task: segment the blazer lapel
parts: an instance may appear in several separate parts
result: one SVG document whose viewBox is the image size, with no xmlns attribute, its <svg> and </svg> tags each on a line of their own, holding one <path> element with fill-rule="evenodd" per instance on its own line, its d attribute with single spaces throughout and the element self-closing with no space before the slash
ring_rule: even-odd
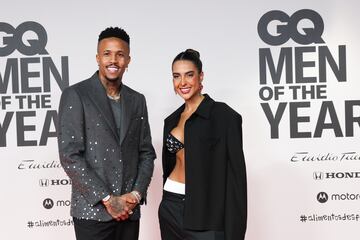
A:
<svg viewBox="0 0 360 240">
<path fill-rule="evenodd" d="M 171 132 L 172 129 L 176 127 L 179 121 L 181 113 L 184 111 L 185 105 L 184 103 L 183 105 L 182 105 L 170 115 L 165 119 L 165 127 L 164 131 L 166 134 L 166 135 Z"/>
<path fill-rule="evenodd" d="M 126 86 L 124 85 L 122 85 L 120 102 L 121 102 L 122 111 L 120 127 L 120 145 L 121 145 L 127 133 L 132 117 L 133 101 L 133 97 L 129 92 Z"/>
<path fill-rule="evenodd" d="M 119 137 L 117 132 L 116 125 L 111 107 L 109 103 L 107 95 L 105 89 L 101 83 L 99 78 L 98 77 L 97 73 L 95 73 L 92 78 L 92 87 L 91 91 L 88 92 L 89 97 L 93 102 L 95 106 L 96 106 L 103 116 L 110 129 L 117 141 L 119 141 Z"/>
</svg>

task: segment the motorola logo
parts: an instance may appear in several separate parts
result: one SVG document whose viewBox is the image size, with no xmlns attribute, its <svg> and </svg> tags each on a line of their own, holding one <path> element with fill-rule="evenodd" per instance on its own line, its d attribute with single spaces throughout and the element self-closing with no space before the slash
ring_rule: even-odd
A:
<svg viewBox="0 0 360 240">
<path fill-rule="evenodd" d="M 58 200 L 54 201 L 54 200 L 50 198 L 47 198 L 43 200 L 43 207 L 46 209 L 52 209 L 54 207 L 69 207 L 71 205 L 71 201 L 69 200 Z"/>
<path fill-rule="evenodd" d="M 360 194 L 356 193 L 336 193 L 328 194 L 325 192 L 319 192 L 316 197 L 318 202 L 323 203 L 325 203 L 331 200 L 332 201 L 359 201 L 360 199 Z"/>
<path fill-rule="evenodd" d="M 334 179 L 360 179 L 360 172 L 319 172 L 317 171 L 313 173 L 313 176 L 314 180 Z"/>
<path fill-rule="evenodd" d="M 64 186 L 71 185 L 71 180 L 69 179 L 40 179 L 39 182 L 40 187 L 58 186 Z"/>
<path fill-rule="evenodd" d="M 327 202 L 329 198 L 327 193 L 325 192 L 321 192 L 317 194 L 317 200 L 318 202 L 323 203 Z"/>
<path fill-rule="evenodd" d="M 44 201 L 43 199 L 43 206 L 45 209 L 49 209 L 53 208 L 54 204 L 54 201 L 52 199 L 48 198 L 47 197 Z"/>
</svg>

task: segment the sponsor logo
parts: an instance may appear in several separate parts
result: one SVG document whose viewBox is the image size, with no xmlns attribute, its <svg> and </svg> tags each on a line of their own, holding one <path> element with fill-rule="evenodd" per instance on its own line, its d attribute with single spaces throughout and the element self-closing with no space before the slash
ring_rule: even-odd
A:
<svg viewBox="0 0 360 240">
<path fill-rule="evenodd" d="M 313 174 L 313 178 L 316 180 L 322 180 L 323 178 L 323 174 L 324 176 L 323 172 L 314 172 Z"/>
<path fill-rule="evenodd" d="M 67 207 L 71 205 L 71 201 L 69 200 L 58 200 L 54 201 L 54 200 L 50 198 L 47 198 L 43 200 L 43 207 L 46 209 L 52 209 L 54 207 Z"/>
<path fill-rule="evenodd" d="M 66 227 L 73 226 L 73 220 L 71 219 L 50 219 L 52 220 L 46 219 L 47 220 L 42 219 L 40 220 L 28 220 L 26 224 L 28 228 L 33 229 L 31 228 L 36 228 L 55 227 Z"/>
<path fill-rule="evenodd" d="M 323 203 L 327 202 L 329 198 L 327 194 L 328 193 L 323 192 L 319 192 L 321 193 L 318 193 L 317 198 L 318 202 Z"/>
<path fill-rule="evenodd" d="M 360 172 L 314 172 L 313 175 L 314 180 L 335 179 L 360 179 Z"/>
<path fill-rule="evenodd" d="M 40 186 L 43 187 L 48 187 L 49 185 L 49 179 L 40 179 L 39 182 Z"/>
<path fill-rule="evenodd" d="M 49 209 L 53 208 L 54 204 L 54 201 L 52 199 L 48 198 L 47 198 L 43 200 L 43 207 L 47 209 Z"/>
<path fill-rule="evenodd" d="M 326 213 L 328 214 L 320 213 L 313 213 L 311 214 L 301 214 L 300 217 L 300 222 L 304 223 L 308 222 L 312 223 L 319 222 L 359 222 L 360 220 L 360 214 L 358 213 Z"/>
<path fill-rule="evenodd" d="M 358 152 L 354 151 L 348 151 L 350 152 L 334 153 L 322 153 L 300 152 L 294 152 L 290 158 L 290 162 L 297 163 L 302 163 L 300 162 L 306 163 L 323 162 L 321 163 L 340 162 L 349 162 L 360 161 L 360 155 Z"/>
<path fill-rule="evenodd" d="M 62 167 L 59 161 L 45 161 L 41 162 L 33 160 L 21 160 L 21 161 L 18 165 L 18 170 L 30 170 L 49 169 L 61 169 Z"/>
<path fill-rule="evenodd" d="M 323 203 L 325 203 L 329 201 L 356 201 L 360 200 L 360 194 L 356 193 L 335 193 L 329 194 L 325 192 L 319 192 L 316 197 L 318 202 Z"/>
<path fill-rule="evenodd" d="M 39 184 L 41 187 L 58 186 L 64 186 L 71 185 L 71 180 L 69 179 L 41 179 L 39 180 Z"/>
</svg>

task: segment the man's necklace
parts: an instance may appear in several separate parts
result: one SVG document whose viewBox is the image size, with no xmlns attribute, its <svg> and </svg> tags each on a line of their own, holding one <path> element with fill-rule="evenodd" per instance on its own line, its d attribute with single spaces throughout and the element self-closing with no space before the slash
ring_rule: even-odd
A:
<svg viewBox="0 0 360 240">
<path fill-rule="evenodd" d="M 115 95 L 113 96 L 107 94 L 108 98 L 115 101 L 119 101 L 120 99 L 120 92 Z"/>
</svg>

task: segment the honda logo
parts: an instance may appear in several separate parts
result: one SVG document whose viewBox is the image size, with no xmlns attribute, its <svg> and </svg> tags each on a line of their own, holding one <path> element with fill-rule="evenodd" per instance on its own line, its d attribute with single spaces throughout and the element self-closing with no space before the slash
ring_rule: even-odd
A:
<svg viewBox="0 0 360 240">
<path fill-rule="evenodd" d="M 48 187 L 49 185 L 49 180 L 47 179 L 40 179 L 39 181 L 39 185 L 42 187 Z"/>
<path fill-rule="evenodd" d="M 313 178 L 316 180 L 321 180 L 325 177 L 324 176 L 323 172 L 314 172 L 313 174 Z"/>
<path fill-rule="evenodd" d="M 71 185 L 71 180 L 69 179 L 41 179 L 39 180 L 39 184 L 41 187 L 58 186 L 64 186 Z"/>
</svg>

